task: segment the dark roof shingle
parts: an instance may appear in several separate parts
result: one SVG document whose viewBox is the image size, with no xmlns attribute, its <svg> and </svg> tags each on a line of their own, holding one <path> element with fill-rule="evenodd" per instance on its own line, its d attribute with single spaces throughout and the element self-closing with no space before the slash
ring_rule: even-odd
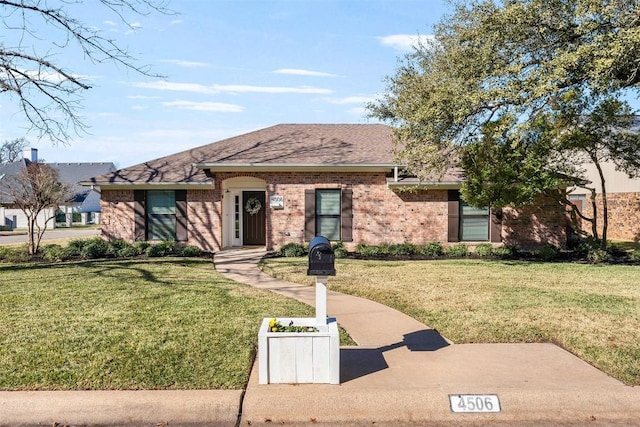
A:
<svg viewBox="0 0 640 427">
<path fill-rule="evenodd" d="M 298 165 L 393 165 L 393 139 L 391 130 L 388 126 L 380 124 L 281 124 L 216 142 L 119 170 L 113 173 L 92 178 L 90 182 L 100 185 L 116 184 L 205 183 L 210 181 L 203 171 L 194 165 L 224 164 L 229 165 L 246 165 L 250 164 L 291 166 Z"/>
</svg>

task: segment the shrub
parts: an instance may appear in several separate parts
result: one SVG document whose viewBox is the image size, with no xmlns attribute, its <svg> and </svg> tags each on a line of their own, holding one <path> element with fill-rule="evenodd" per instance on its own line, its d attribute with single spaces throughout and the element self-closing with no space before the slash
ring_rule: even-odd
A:
<svg viewBox="0 0 640 427">
<path fill-rule="evenodd" d="M 281 247 L 279 252 L 281 256 L 288 257 L 301 257 L 307 255 L 307 250 L 305 246 L 294 242 L 285 244 Z"/>
<path fill-rule="evenodd" d="M 442 244 L 438 242 L 431 242 L 427 244 L 422 248 L 421 253 L 426 256 L 435 257 L 440 256 L 444 254 L 444 249 Z"/>
<path fill-rule="evenodd" d="M 387 243 L 383 243 L 377 247 L 377 251 L 379 256 L 389 255 L 391 252 L 391 245 Z"/>
<path fill-rule="evenodd" d="M 379 246 L 368 245 L 364 244 L 357 244 L 355 251 L 364 257 L 376 257 L 382 255 L 384 250 Z M 388 252 L 388 245 L 386 249 Z"/>
<path fill-rule="evenodd" d="M 48 244 L 41 248 L 42 257 L 45 261 L 54 262 L 62 261 L 69 258 L 68 253 L 61 245 L 55 244 Z"/>
<path fill-rule="evenodd" d="M 7 255 L 9 251 L 9 249 L 8 248 L 4 246 L 0 246 L 0 260 L 4 260 Z"/>
<path fill-rule="evenodd" d="M 165 252 L 164 248 L 159 245 L 155 244 L 157 245 L 152 245 L 148 246 L 145 252 L 148 257 L 161 257 L 165 256 Z"/>
<path fill-rule="evenodd" d="M 87 244 L 93 239 L 75 239 L 68 242 L 66 248 L 67 253 L 71 256 L 80 256 L 83 248 Z"/>
<path fill-rule="evenodd" d="M 514 256 L 513 248 L 508 246 L 497 246 L 499 247 L 494 247 L 492 251 L 493 255 L 502 258 L 509 258 L 513 256 Z"/>
<path fill-rule="evenodd" d="M 88 239 L 86 244 L 81 248 L 80 254 L 83 258 L 88 259 L 104 258 L 108 254 L 109 248 L 109 243 L 99 238 Z"/>
<path fill-rule="evenodd" d="M 138 241 L 133 243 L 133 245 L 138 255 L 141 255 L 147 252 L 145 251 L 151 246 L 149 242 L 145 241 Z"/>
<path fill-rule="evenodd" d="M 473 254 L 482 257 L 486 257 L 491 256 L 494 254 L 494 250 L 493 246 L 489 243 L 481 243 L 476 246 L 474 251 Z"/>
<path fill-rule="evenodd" d="M 196 246 L 192 245 L 187 245 L 180 248 L 180 256 L 187 257 L 196 257 L 201 256 L 203 252 L 202 249 Z"/>
<path fill-rule="evenodd" d="M 174 254 L 177 250 L 173 241 L 163 241 L 156 244 L 153 244 L 147 247 L 146 252 L 147 256 L 152 257 L 162 257 Z"/>
<path fill-rule="evenodd" d="M 108 254 L 112 256 L 119 257 L 119 252 L 128 245 L 130 245 L 128 243 L 121 239 L 115 239 L 117 240 L 112 240 L 108 242 L 108 251 L 107 249 Z"/>
<path fill-rule="evenodd" d="M 463 244 L 457 244 L 455 245 L 449 246 L 446 251 L 446 255 L 448 256 L 455 257 L 465 257 L 469 255 L 469 250 L 467 245 Z"/>
<path fill-rule="evenodd" d="M 638 249 L 636 249 L 629 253 L 629 256 L 632 261 L 640 261 L 640 250 Z"/>
<path fill-rule="evenodd" d="M 337 242 L 333 244 L 333 246 L 334 254 L 336 258 L 344 258 L 348 256 L 348 252 L 344 246 L 343 242 Z"/>
<path fill-rule="evenodd" d="M 559 252 L 558 248 L 553 245 L 548 244 L 541 248 L 537 253 L 538 257 L 544 261 L 550 261 L 554 260 L 558 258 Z"/>
<path fill-rule="evenodd" d="M 586 257 L 587 261 L 593 264 L 596 264 L 608 261 L 610 258 L 610 254 L 605 250 L 598 248 L 593 247 L 589 249 Z"/>
<path fill-rule="evenodd" d="M 406 243 L 401 244 L 389 245 L 389 254 L 397 256 L 409 256 L 418 253 L 418 247 L 413 244 L 405 242 Z"/>
<path fill-rule="evenodd" d="M 118 257 L 125 258 L 129 258 L 141 255 L 141 253 L 138 249 L 134 244 L 127 243 L 118 249 L 117 253 L 115 255 Z"/>
<path fill-rule="evenodd" d="M 28 251 L 27 245 L 22 245 L 18 247 L 7 248 L 7 250 L 3 257 L 4 261 L 11 263 L 25 263 L 31 261 L 31 257 Z"/>
</svg>

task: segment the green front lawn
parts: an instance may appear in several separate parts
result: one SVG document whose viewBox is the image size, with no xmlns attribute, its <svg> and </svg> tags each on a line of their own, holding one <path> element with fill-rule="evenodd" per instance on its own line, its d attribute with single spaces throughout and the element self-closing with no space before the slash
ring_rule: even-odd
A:
<svg viewBox="0 0 640 427">
<path fill-rule="evenodd" d="M 462 260 L 412 261 L 369 261 L 340 259 L 336 261 L 337 275 L 329 280 L 329 289 L 368 298 L 395 308 L 436 329 L 446 337 L 458 343 L 531 342 L 555 342 L 612 376 L 630 385 L 640 385 L 640 267 L 625 265 L 597 265 L 508 261 Z M 289 281 L 310 284 L 314 282 L 306 274 L 307 258 L 276 258 L 264 260 L 263 268 L 266 272 Z"/>
<path fill-rule="evenodd" d="M 211 260 L 178 258 L 149 259 L 50 264 L 0 265 L 0 390 L 137 389 L 242 389 L 246 383 L 262 317 L 272 316 L 314 317 L 313 308 L 289 299 L 228 280 L 215 271 Z"/>
</svg>

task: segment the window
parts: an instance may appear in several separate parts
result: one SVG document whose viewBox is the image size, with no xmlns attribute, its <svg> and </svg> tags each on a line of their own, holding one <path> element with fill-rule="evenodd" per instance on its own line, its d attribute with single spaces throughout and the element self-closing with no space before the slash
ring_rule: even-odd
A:
<svg viewBox="0 0 640 427">
<path fill-rule="evenodd" d="M 460 200 L 460 241 L 489 241 L 489 208 L 478 208 L 470 206 L 462 200 Z"/>
<path fill-rule="evenodd" d="M 176 203 L 174 191 L 161 191 L 155 190 L 153 191 L 147 191 L 147 226 L 148 240 L 175 240 L 176 220 Z"/>
<path fill-rule="evenodd" d="M 241 213 L 240 202 L 240 196 L 235 194 L 234 199 L 234 233 L 235 239 L 240 239 L 240 217 Z"/>
<path fill-rule="evenodd" d="M 316 223 L 316 235 L 321 235 L 332 241 L 336 241 L 340 240 L 341 192 L 339 189 L 325 189 L 321 190 L 316 190 L 316 201 L 315 205 Z"/>
<path fill-rule="evenodd" d="M 448 190 L 448 242 L 469 241 L 482 241 L 501 242 L 502 238 L 502 215 L 500 209 L 478 208 L 470 206 L 460 198 L 459 190 Z"/>
<path fill-rule="evenodd" d="M 318 235 L 322 235 L 333 241 L 338 241 L 349 242 L 353 241 L 352 232 L 353 217 L 352 210 L 352 203 L 353 193 L 351 189 L 307 189 L 305 192 L 305 240 L 309 241 Z"/>
<path fill-rule="evenodd" d="M 187 242 L 189 237 L 188 226 L 187 190 L 133 190 L 134 204 L 134 237 L 135 241 L 154 240 L 174 240 L 180 242 Z"/>
</svg>

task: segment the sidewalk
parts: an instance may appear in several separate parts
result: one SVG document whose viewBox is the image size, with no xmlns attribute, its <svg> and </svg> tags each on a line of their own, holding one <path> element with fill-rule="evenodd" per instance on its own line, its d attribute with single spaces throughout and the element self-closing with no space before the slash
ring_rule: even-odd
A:
<svg viewBox="0 0 640 427">
<path fill-rule="evenodd" d="M 432 329 L 397 311 L 368 300 L 329 291 L 327 298 L 328 315 L 335 318 L 360 346 L 341 349 L 341 385 L 286 385 L 280 384 L 258 385 L 257 361 L 252 371 L 242 410 L 242 425 L 278 424 L 295 425 L 378 425 L 470 426 L 481 425 L 536 426 L 640 426 L 640 388 L 628 387 L 553 344 L 452 344 Z M 313 305 L 315 301 L 315 290 L 311 287 L 283 282 L 260 272 L 255 266 L 265 252 L 250 250 L 220 252 L 215 259 L 216 269 L 229 278 L 291 297 Z M 501 408 L 500 413 L 453 413 L 448 396 L 459 394 L 493 394 L 498 396 Z"/>
</svg>

